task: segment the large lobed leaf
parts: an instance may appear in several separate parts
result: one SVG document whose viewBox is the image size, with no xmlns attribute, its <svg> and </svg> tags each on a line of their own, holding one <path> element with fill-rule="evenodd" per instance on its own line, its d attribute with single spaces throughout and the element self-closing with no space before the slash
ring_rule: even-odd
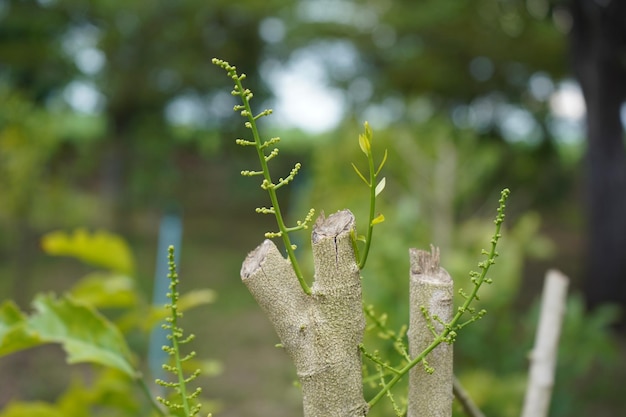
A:
<svg viewBox="0 0 626 417">
<path fill-rule="evenodd" d="M 48 343 L 60 343 L 67 354 L 67 362 L 71 364 L 85 362 L 99 364 L 119 370 L 132 378 L 137 375 L 132 365 L 132 356 L 124 338 L 118 329 L 102 315 L 92 308 L 68 297 L 56 298 L 52 295 L 38 295 L 33 302 L 35 312 L 28 318 L 12 303 L 7 301 L 0 308 L 0 357 L 24 349 Z"/>
</svg>

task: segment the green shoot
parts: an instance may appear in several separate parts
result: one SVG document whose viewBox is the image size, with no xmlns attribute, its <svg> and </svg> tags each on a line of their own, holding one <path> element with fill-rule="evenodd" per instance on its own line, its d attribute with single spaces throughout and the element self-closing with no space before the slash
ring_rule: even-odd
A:
<svg viewBox="0 0 626 417">
<path fill-rule="evenodd" d="M 365 130 L 364 134 L 359 134 L 359 145 L 362 151 L 366 156 L 368 160 L 369 179 L 368 181 L 353 162 L 352 165 L 358 176 L 363 180 L 370 190 L 370 206 L 367 235 L 364 239 L 365 243 L 365 248 L 359 260 L 359 268 L 363 269 L 367 260 L 371 244 L 374 225 L 381 223 L 385 220 L 383 214 L 375 215 L 376 206 L 376 197 L 382 192 L 386 185 L 386 181 L 384 177 L 379 181 L 378 179 L 380 172 L 386 161 L 387 157 L 387 149 L 381 162 L 376 169 L 375 166 L 372 149 L 372 145 L 373 133 L 367 121 L 364 125 Z"/>
<path fill-rule="evenodd" d="M 183 329 L 179 327 L 178 320 L 183 314 L 178 309 L 177 303 L 180 295 L 177 288 L 179 281 L 174 260 L 174 247 L 169 245 L 168 252 L 169 271 L 168 276 L 170 280 L 170 290 L 167 295 L 171 302 L 166 306 L 170 311 L 170 316 L 166 318 L 166 323 L 162 327 L 170 332 L 167 337 L 171 342 L 173 346 L 163 346 L 163 350 L 172 357 L 174 365 L 163 364 L 163 368 L 177 377 L 177 382 L 169 382 L 158 379 L 155 382 L 163 387 L 174 388 L 178 400 L 169 400 L 157 396 L 157 400 L 168 408 L 174 413 L 178 413 L 182 410 L 184 417 L 192 417 L 198 414 L 201 408 L 201 404 L 196 401 L 201 392 L 201 388 L 196 388 L 194 392 L 188 394 L 188 389 L 187 384 L 194 380 L 200 373 L 199 369 L 193 372 L 189 377 L 185 377 L 183 370 L 183 363 L 195 357 L 195 351 L 185 356 L 181 356 L 181 346 L 189 342 L 194 339 L 194 334 L 184 337 Z"/>
<path fill-rule="evenodd" d="M 262 176 L 261 188 L 269 193 L 271 207 L 256 208 L 256 212 L 262 214 L 273 214 L 277 220 L 278 232 L 267 232 L 265 236 L 269 239 L 277 237 L 281 237 L 293 268 L 303 290 L 307 294 L 311 294 L 311 290 L 304 277 L 295 254 L 296 246 L 291 243 L 289 233 L 307 228 L 313 218 L 315 212 L 312 208 L 303 221 L 297 221 L 296 226 L 287 227 L 283 218 L 276 191 L 280 188 L 290 183 L 294 179 L 301 167 L 301 163 L 297 163 L 286 178 L 280 178 L 275 184 L 270 174 L 268 162 L 279 154 L 278 148 L 274 148 L 267 153 L 267 149 L 281 141 L 278 137 L 263 141 L 259 133 L 256 122 L 260 118 L 271 114 L 273 110 L 267 109 L 254 116 L 250 104 L 253 94 L 249 89 L 244 89 L 241 81 L 246 78 L 245 74 L 238 75 L 235 66 L 231 66 L 228 62 L 214 58 L 212 62 L 227 71 L 228 75 L 235 83 L 232 95 L 240 97 L 242 105 L 237 105 L 233 108 L 247 119 L 244 126 L 252 131 L 253 140 L 237 139 L 236 144 L 243 146 L 255 146 L 262 170 L 245 170 L 240 173 L 244 176 Z"/>
</svg>

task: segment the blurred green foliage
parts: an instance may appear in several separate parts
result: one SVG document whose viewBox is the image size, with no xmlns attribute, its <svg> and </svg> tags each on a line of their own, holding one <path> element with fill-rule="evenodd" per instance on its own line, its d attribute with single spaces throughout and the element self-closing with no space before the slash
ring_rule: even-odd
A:
<svg viewBox="0 0 626 417">
<path fill-rule="evenodd" d="M 77 283 L 68 279 L 86 271 L 69 264 L 52 274 L 49 261 L 40 254 L 40 235 L 51 230 L 84 226 L 115 229 L 136 242 L 153 239 L 155 213 L 175 201 L 184 208 L 187 227 L 186 256 L 199 287 L 211 260 L 212 279 L 232 296 L 214 314 L 241 312 L 252 304 L 238 288 L 236 258 L 245 256 L 267 225 L 242 220 L 255 207 L 263 204 L 256 186 L 238 178 L 237 172 L 250 164 L 227 139 L 243 134 L 233 112 L 229 87 L 209 59 L 219 55 L 247 73 L 259 112 L 273 97 L 272 71 L 298 68 L 325 86 L 338 87 L 346 113 L 337 130 L 316 135 L 289 128 L 279 132 L 285 148 L 284 171 L 288 173 L 294 159 L 303 161 L 303 171 L 285 197 L 289 213 L 302 213 L 311 206 L 331 212 L 348 207 L 356 214 L 361 235 L 367 218 L 367 196 L 349 164 L 362 156 L 354 141 L 365 117 L 376 130 L 376 152 L 390 152 L 385 169 L 386 187 L 377 204 L 386 221 L 377 227 L 364 278 L 366 301 L 386 309 L 395 328 L 405 321 L 409 246 L 440 246 L 443 264 L 461 285 L 491 230 L 492 203 L 503 186 L 513 190 L 500 259 L 494 272 L 494 284 L 483 299 L 489 314 L 459 339 L 457 350 L 459 375 L 490 415 L 509 415 L 521 400 L 527 353 L 534 334 L 530 302 L 535 296 L 536 272 L 545 265 L 561 267 L 578 283 L 581 226 L 579 205 L 581 132 L 563 134 L 549 102 L 560 81 L 568 77 L 566 53 L 567 12 L 561 0 L 484 0 L 461 2 L 454 0 L 316 0 L 131 2 L 0 0 L 0 280 L 0 289 L 24 307 L 39 288 L 71 289 L 70 295 L 96 307 L 113 311 L 119 327 L 137 343 L 132 332 L 147 314 L 143 308 L 147 271 L 155 262 L 150 248 L 135 260 L 134 276 L 105 269 L 91 272 Z M 564 334 L 552 414 L 614 415 L 624 409 L 617 378 L 626 374 L 607 329 L 613 313 L 608 308 L 588 317 L 574 292 Z M 106 371 L 96 383 L 95 394 L 77 382 L 58 401 L 64 412 L 109 399 L 130 413 L 138 411 L 119 375 Z M 258 391 L 236 394 L 250 370 L 237 368 L 232 373 L 245 376 L 222 384 L 234 411 L 247 398 L 258 402 Z M 93 93 L 91 106 L 75 105 L 80 91 Z M 511 115 L 521 116 L 522 134 L 510 133 Z M 48 405 L 31 405 L 26 414 L 53 413 Z M 199 292 L 189 302 L 205 302 L 212 294 Z M 248 352 L 259 347 L 243 336 L 246 345 Z M 18 413 L 13 405 L 3 411 Z"/>
<path fill-rule="evenodd" d="M 93 368 L 88 382 L 78 376 L 53 404 L 38 402 L 12 402 L 1 412 L 1 416 L 50 415 L 81 416 L 92 415 L 159 415 L 155 412 L 139 413 L 150 403 L 141 397 L 141 386 L 149 397 L 148 383 L 140 373 L 141 363 L 131 350 L 139 341 L 137 331 L 146 339 L 152 328 L 169 315 L 165 306 L 152 306 L 141 296 L 132 276 L 134 260 L 126 241 L 119 236 L 101 231 L 91 234 L 80 228 L 69 235 L 58 231 L 44 236 L 44 249 L 55 256 L 70 256 L 102 269 L 82 278 L 64 295 L 38 294 L 32 303 L 35 311 L 28 316 L 24 313 L 9 299 L 0 305 L 0 357 L 45 344 L 57 343 L 63 346 L 68 364 L 85 363 L 101 365 Z M 177 311 L 181 312 L 197 306 L 214 302 L 216 292 L 206 289 L 189 291 L 177 300 Z M 185 362 L 185 366 L 216 372 L 220 368 L 211 362 L 193 359 Z M 107 312 L 112 318 L 107 318 L 97 308 Z"/>
<path fill-rule="evenodd" d="M 72 176 L 81 174 L 81 166 L 68 167 L 63 164 L 64 146 L 73 143 L 80 147 L 82 152 L 98 133 L 99 125 L 86 121 L 80 116 L 65 112 L 60 113 L 52 112 L 35 104 L 26 96 L 2 84 L 0 88 L 0 191 L 3 203 L 0 207 L 0 217 L 5 225 L 18 224 L 25 222 L 36 227 L 47 226 L 53 222 L 61 226 L 90 221 L 85 209 L 91 208 L 90 197 L 67 186 Z M 7 241 L 2 239 L 1 243 L 6 247 Z M 60 211 L 64 216 L 57 216 Z"/>
</svg>

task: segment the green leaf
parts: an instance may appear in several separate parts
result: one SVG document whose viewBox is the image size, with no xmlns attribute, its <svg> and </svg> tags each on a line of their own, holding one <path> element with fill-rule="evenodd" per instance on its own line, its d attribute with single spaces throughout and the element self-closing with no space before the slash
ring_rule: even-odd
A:
<svg viewBox="0 0 626 417">
<path fill-rule="evenodd" d="M 130 277 L 113 273 L 99 272 L 94 272 L 84 277 L 71 289 L 70 293 L 73 299 L 97 308 L 112 308 L 133 307 L 137 305 L 138 299 L 137 291 L 134 280 Z"/>
<path fill-rule="evenodd" d="M 177 310 L 181 313 L 196 307 L 214 302 L 217 297 L 217 293 L 213 290 L 209 289 L 195 289 L 180 296 L 177 303 Z M 146 331 L 148 330 L 158 323 L 162 321 L 171 314 L 165 306 L 151 308 L 152 309 L 149 316 L 144 322 Z"/>
<path fill-rule="evenodd" d="M 209 304 L 215 301 L 217 295 L 215 291 L 210 289 L 197 289 L 187 292 L 180 296 L 177 303 L 179 312 L 183 312 L 201 305 Z"/>
<path fill-rule="evenodd" d="M 357 174 L 365 183 L 369 188 L 370 185 L 368 181 L 367 181 L 363 175 L 359 170 L 353 162 L 352 164 L 351 164 Z"/>
<path fill-rule="evenodd" d="M 109 269 L 124 274 L 132 276 L 134 273 L 134 263 L 132 255 L 127 243 L 120 236 L 103 231 L 97 231 L 91 234 L 84 229 L 78 228 L 71 235 L 62 231 L 57 231 L 46 234 L 42 239 L 42 246 L 45 252 L 51 255 L 64 256 L 70 256 L 92 265 Z"/>
<path fill-rule="evenodd" d="M 375 192 L 375 196 L 378 196 L 384 189 L 386 185 L 386 179 L 384 176 L 383 178 L 378 184 L 376 187 Z"/>
<path fill-rule="evenodd" d="M 56 406 L 42 402 L 15 402 L 10 404 L 0 413 L 0 417 L 66 417 L 66 415 Z"/>
<path fill-rule="evenodd" d="M 371 128 L 371 127 L 367 121 L 365 121 L 364 124 L 364 128 L 365 134 L 370 142 L 373 137 L 373 132 Z"/>
<path fill-rule="evenodd" d="M 365 155 L 369 156 L 371 152 L 371 147 L 370 142 L 367 136 L 362 134 L 360 134 L 358 140 L 359 138 L 359 144 L 360 148 Z"/>
<path fill-rule="evenodd" d="M 132 365 L 131 353 L 122 334 L 112 323 L 90 306 L 78 302 L 68 297 L 57 299 L 50 295 L 38 295 L 34 300 L 33 305 L 36 311 L 29 319 L 27 329 L 38 337 L 42 343 L 49 342 L 61 343 L 67 354 L 67 362 L 71 364 L 86 362 L 99 364 L 117 369 L 134 378 L 136 373 Z"/>
<path fill-rule="evenodd" d="M 32 335 L 26 330 L 27 324 L 27 318 L 19 309 L 13 301 L 9 300 L 3 303 L 0 307 L 0 357 L 19 351 L 27 349 L 41 344 L 41 342 L 37 337 Z"/>
<path fill-rule="evenodd" d="M 6 300 L 0 307 L 0 338 L 12 327 L 20 324 L 24 322 L 25 317 L 16 304 L 11 300 Z"/>
<path fill-rule="evenodd" d="M 388 156 L 388 152 L 386 148 L 384 154 L 384 155 L 382 160 L 375 173 L 375 175 L 378 175 L 386 162 Z"/>
<path fill-rule="evenodd" d="M 384 222 L 385 219 L 383 214 L 379 214 L 377 217 L 372 220 L 371 225 L 373 226 L 380 223 Z"/>
</svg>

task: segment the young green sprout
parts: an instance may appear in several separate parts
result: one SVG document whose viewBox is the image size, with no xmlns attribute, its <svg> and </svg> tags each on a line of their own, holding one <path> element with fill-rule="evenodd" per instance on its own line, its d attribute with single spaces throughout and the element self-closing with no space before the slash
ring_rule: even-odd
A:
<svg viewBox="0 0 626 417">
<path fill-rule="evenodd" d="M 387 159 L 387 151 L 386 149 L 381 162 L 376 169 L 372 149 L 373 132 L 368 122 L 364 122 L 364 133 L 359 135 L 359 145 L 362 152 L 367 156 L 368 164 L 369 180 L 363 175 L 354 163 L 351 164 L 357 174 L 369 188 L 370 205 L 367 235 L 364 237 L 358 237 L 352 240 L 362 240 L 366 243 L 363 253 L 359 256 L 356 244 L 354 244 L 355 250 L 359 259 L 359 268 L 363 269 L 366 263 L 371 245 L 374 225 L 381 223 L 385 220 L 384 216 L 381 214 L 376 215 L 376 197 L 384 190 L 386 183 L 385 177 L 379 180 L 379 175 Z"/>
</svg>

